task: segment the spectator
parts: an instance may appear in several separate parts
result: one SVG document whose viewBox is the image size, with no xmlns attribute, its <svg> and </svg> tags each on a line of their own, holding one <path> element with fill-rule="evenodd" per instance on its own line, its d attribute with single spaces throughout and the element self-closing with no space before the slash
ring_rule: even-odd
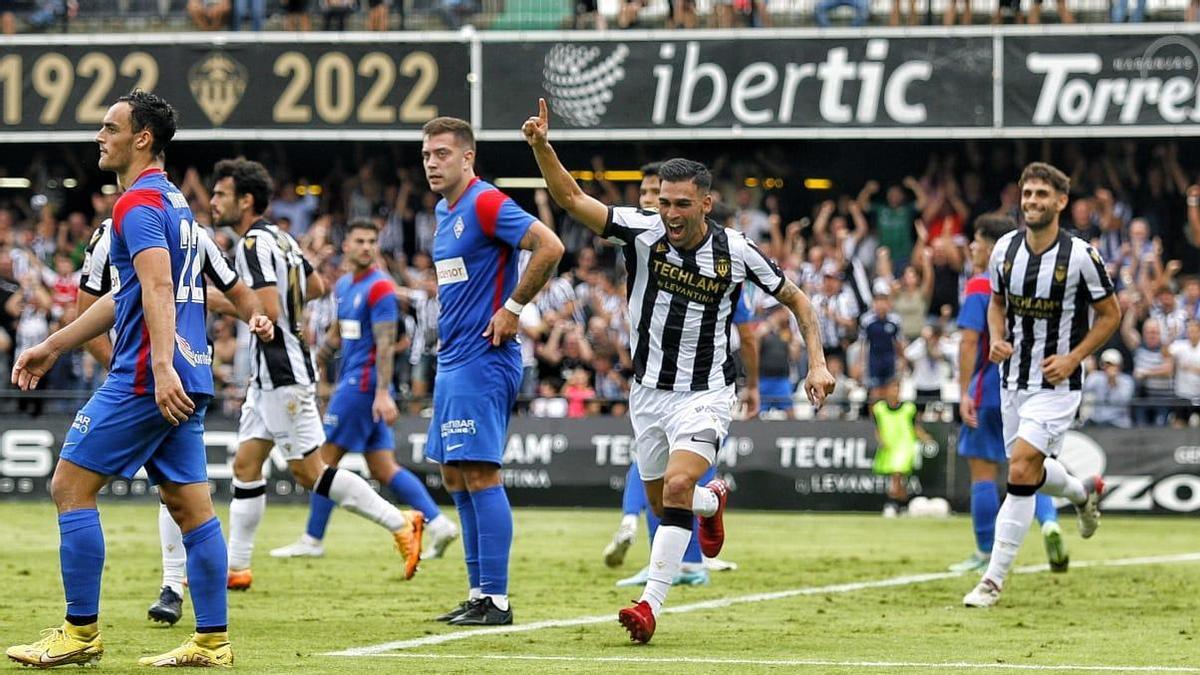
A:
<svg viewBox="0 0 1200 675">
<path fill-rule="evenodd" d="M 894 310 L 901 319 L 902 334 L 906 340 L 912 340 L 918 337 L 926 324 L 934 276 L 930 274 L 921 275 L 915 267 L 909 266 L 904 269 L 900 282 L 899 288 L 895 293 Z"/>
<path fill-rule="evenodd" d="M 16 0 L 0 0 L 0 34 L 9 35 L 15 34 L 16 30 L 16 26 L 15 15 L 13 11 Z"/>
<path fill-rule="evenodd" d="M 1130 405 L 1135 392 L 1135 384 L 1133 378 L 1121 371 L 1123 361 L 1120 353 L 1115 349 L 1107 349 L 1100 355 L 1100 371 L 1091 372 L 1084 383 L 1083 394 L 1086 400 L 1091 404 L 1090 411 L 1085 420 L 1086 424 L 1100 426 L 1111 426 L 1119 428 L 1132 428 L 1132 419 Z"/>
<path fill-rule="evenodd" d="M 573 28 L 578 29 L 593 28 L 599 31 L 607 30 L 607 24 L 606 17 L 599 11 L 598 0 L 576 0 L 574 3 L 574 9 Z"/>
<path fill-rule="evenodd" d="M 774 410 L 783 411 L 787 418 L 792 418 L 794 413 L 792 370 L 794 364 L 799 362 L 801 341 L 792 329 L 790 312 L 776 310 L 769 316 L 755 328 L 759 342 L 759 387 L 761 411 L 766 412 Z"/>
<path fill-rule="evenodd" d="M 282 0 L 282 4 L 285 11 L 284 22 L 284 30 L 305 32 L 312 31 L 311 18 L 309 12 L 309 0 Z"/>
<path fill-rule="evenodd" d="M 1178 306 L 1176 296 L 1166 285 L 1157 290 L 1156 301 L 1152 306 L 1149 314 L 1150 318 L 1156 321 L 1163 330 L 1163 343 L 1168 345 L 1183 337 L 1185 333 L 1185 325 L 1188 317 L 1185 311 Z"/>
<path fill-rule="evenodd" d="M 670 19 L 668 22 L 669 27 L 674 28 L 681 28 L 692 29 L 698 27 L 698 17 L 696 9 L 696 0 L 668 0 L 668 7 Z"/>
<path fill-rule="evenodd" d="M 881 203 L 872 201 L 872 197 L 880 191 L 879 181 L 868 181 L 858 195 L 857 201 L 863 212 L 873 217 L 880 246 L 887 247 L 895 265 L 901 268 L 906 267 L 911 259 L 914 240 L 914 223 L 917 216 L 924 208 L 925 196 L 919 182 L 910 175 L 903 179 L 903 185 L 892 185 L 888 187 L 885 201 Z M 905 187 L 916 196 L 915 202 L 910 202 L 905 193 Z"/>
<path fill-rule="evenodd" d="M 735 229 L 741 232 L 751 241 L 758 242 L 766 235 L 770 235 L 770 223 L 767 213 L 753 204 L 753 193 L 748 189 L 743 187 L 738 189 L 735 194 L 736 209 L 734 215 Z"/>
<path fill-rule="evenodd" d="M 590 373 L 584 368 L 575 368 L 568 373 L 566 384 L 562 393 L 568 404 L 567 411 L 567 418 L 581 418 L 595 413 L 592 408 L 595 403 L 596 392 L 589 384 Z"/>
<path fill-rule="evenodd" d="M 229 25 L 231 10 L 231 0 L 188 0 L 187 11 L 190 18 L 199 29 L 205 31 L 216 31 L 225 30 Z"/>
<path fill-rule="evenodd" d="M 919 338 L 911 342 L 904 350 L 904 357 L 911 369 L 911 376 L 915 390 L 918 412 L 923 414 L 928 403 L 942 400 L 942 384 L 952 381 L 954 360 L 948 352 L 941 328 L 936 325 L 927 325 L 923 327 Z"/>
<path fill-rule="evenodd" d="M 240 31 L 244 20 L 249 16 L 252 31 L 261 32 L 264 28 L 266 13 L 266 0 L 234 0 L 234 8 L 232 26 L 232 31 Z"/>
<path fill-rule="evenodd" d="M 1137 394 L 1140 398 L 1155 399 L 1139 405 L 1138 416 L 1138 423 L 1149 426 L 1161 426 L 1166 425 L 1168 410 L 1164 403 L 1173 396 L 1173 370 L 1171 362 L 1164 354 L 1161 325 L 1151 318 L 1143 323 L 1140 340 L 1133 326 L 1132 312 L 1127 314 L 1123 321 L 1121 331 L 1126 345 L 1133 351 L 1134 379 L 1138 386 Z"/>
<path fill-rule="evenodd" d="M 810 297 L 818 318 L 824 351 L 827 357 L 831 355 L 845 357 L 845 345 L 844 336 L 858 325 L 856 304 L 852 296 L 843 289 L 841 272 L 833 264 L 826 264 L 822 271 L 822 284 L 820 290 Z"/>
<path fill-rule="evenodd" d="M 862 350 L 862 365 L 872 401 L 883 398 L 885 388 L 896 379 L 898 357 L 904 350 L 899 317 L 891 312 L 891 303 L 890 294 L 885 287 L 876 289 L 873 304 L 873 309 L 861 318 L 861 327 L 860 340 L 866 348 Z"/>
<path fill-rule="evenodd" d="M 864 26 L 870 18 L 870 5 L 869 0 L 818 0 L 814 10 L 814 18 L 817 25 L 821 27 L 827 27 L 831 25 L 829 13 L 833 9 L 844 6 L 850 6 L 853 10 L 852 26 L 857 27 Z"/>
<path fill-rule="evenodd" d="M 1185 337 L 1170 344 L 1166 350 L 1173 364 L 1175 385 L 1175 396 L 1180 400 L 1175 409 L 1174 422 L 1175 426 L 1182 427 L 1188 423 L 1193 413 L 1200 409 L 1200 319 L 1188 319 Z"/>
<path fill-rule="evenodd" d="M 367 0 L 368 4 L 368 11 L 365 29 L 369 31 L 383 32 L 389 30 L 389 12 L 390 6 L 388 0 Z M 403 0 L 399 0 L 402 4 Z"/>
<path fill-rule="evenodd" d="M 282 182 L 276 194 L 270 203 L 269 210 L 270 217 L 276 221 L 286 218 L 291 222 L 290 234 L 298 240 L 305 235 L 320 205 L 317 197 L 309 192 L 307 185 L 298 185 L 293 179 Z"/>
<path fill-rule="evenodd" d="M 322 11 L 324 18 L 323 30 L 341 32 L 346 30 L 346 18 L 353 13 L 355 6 L 355 0 L 322 0 Z"/>
<path fill-rule="evenodd" d="M 617 18 L 618 28 L 625 29 L 637 28 L 638 24 L 638 16 L 644 7 L 644 0 L 624 0 L 619 9 Z"/>
<path fill-rule="evenodd" d="M 566 418 L 569 407 L 568 400 L 559 394 L 558 386 L 551 379 L 543 379 L 538 385 L 538 395 L 530 404 L 530 414 L 535 417 L 548 418 Z"/>
</svg>

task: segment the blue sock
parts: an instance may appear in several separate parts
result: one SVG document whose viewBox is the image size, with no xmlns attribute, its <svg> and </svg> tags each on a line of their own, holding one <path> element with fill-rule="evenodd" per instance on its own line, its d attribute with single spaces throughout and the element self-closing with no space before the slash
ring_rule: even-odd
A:
<svg viewBox="0 0 1200 675">
<path fill-rule="evenodd" d="M 1040 492 L 1035 494 L 1035 516 L 1040 524 L 1044 524 L 1048 522 L 1057 522 L 1058 518 L 1057 509 L 1054 504 L 1053 498 Z"/>
<path fill-rule="evenodd" d="M 98 512 L 95 508 L 72 511 L 58 515 L 60 535 L 60 557 L 61 571 L 67 606 L 66 613 L 69 622 L 76 625 L 86 625 L 95 622 L 98 615 L 101 581 L 105 557 L 105 543 Z"/>
<path fill-rule="evenodd" d="M 227 585 L 228 566 L 226 542 L 222 534 L 220 521 L 215 517 L 183 535 L 183 541 L 187 556 L 187 575 L 189 589 L 195 613 L 197 632 L 217 632 L 227 630 Z"/>
<path fill-rule="evenodd" d="M 623 515 L 636 515 L 648 507 L 646 499 L 644 486 L 637 468 L 637 464 L 631 464 L 626 476 L 622 505 Z"/>
<path fill-rule="evenodd" d="M 480 588 L 479 543 L 476 511 L 470 493 L 464 490 L 456 492 L 449 492 L 457 508 L 460 521 L 461 535 L 469 584 L 469 588 Z"/>
<path fill-rule="evenodd" d="M 513 535 L 513 522 L 510 504 L 503 485 L 498 485 L 469 494 L 474 506 L 478 528 L 480 588 L 485 595 L 507 595 L 508 565 Z"/>
<path fill-rule="evenodd" d="M 1000 506 L 1000 500 L 995 481 L 980 481 L 972 484 L 971 489 L 971 512 L 978 552 L 988 553 L 992 551 L 995 532 L 996 519 Z"/>
<path fill-rule="evenodd" d="M 656 516 L 651 508 L 647 507 L 645 511 L 645 515 L 647 527 L 647 531 L 651 549 L 653 548 L 653 543 L 655 535 L 660 523 L 660 519 Z"/>
<path fill-rule="evenodd" d="M 310 495 L 310 511 L 306 529 L 306 533 L 314 539 L 320 540 L 324 538 L 330 517 L 336 505 L 334 501 L 313 491 Z"/>
<path fill-rule="evenodd" d="M 395 473 L 388 485 L 393 494 L 403 503 L 407 504 L 423 514 L 427 523 L 440 515 L 440 511 L 427 489 L 417 476 L 404 468 Z"/>
</svg>

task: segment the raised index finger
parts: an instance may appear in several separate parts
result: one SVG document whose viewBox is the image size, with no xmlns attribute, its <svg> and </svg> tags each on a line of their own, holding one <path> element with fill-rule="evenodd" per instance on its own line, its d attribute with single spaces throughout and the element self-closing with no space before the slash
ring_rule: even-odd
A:
<svg viewBox="0 0 1200 675">
<path fill-rule="evenodd" d="M 544 123 L 548 123 L 548 108 L 546 102 L 544 98 L 539 98 L 539 120 Z"/>
</svg>

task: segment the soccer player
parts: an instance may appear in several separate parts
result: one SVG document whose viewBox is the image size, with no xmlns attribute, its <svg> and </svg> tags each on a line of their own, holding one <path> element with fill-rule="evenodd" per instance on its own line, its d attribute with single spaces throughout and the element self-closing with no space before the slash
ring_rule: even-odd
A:
<svg viewBox="0 0 1200 675">
<path fill-rule="evenodd" d="M 252 583 L 251 562 L 255 535 L 266 506 L 266 487 L 261 469 L 273 446 L 278 447 L 295 479 L 304 487 L 391 531 L 397 549 L 405 559 L 405 579 L 414 576 L 419 559 L 423 520 L 420 514 L 405 515 L 375 492 L 362 476 L 326 465 L 316 451 L 326 441 L 316 403 L 314 364 L 303 337 L 302 310 L 307 299 L 325 294 L 324 281 L 303 256 L 301 248 L 293 238 L 262 218 L 273 192 L 272 180 L 263 165 L 242 158 L 217 162 L 214 172 L 215 183 L 210 204 L 216 225 L 232 227 L 242 238 L 236 249 L 235 269 L 261 300 L 276 329 L 273 340 L 254 339 L 251 379 L 241 413 L 233 472 L 233 497 L 230 508 L 230 526 L 228 587 L 232 590 L 248 590 Z"/>
<path fill-rule="evenodd" d="M 644 511 L 650 545 L 659 525 L 659 519 L 650 508 L 635 460 L 627 471 L 622 502 L 622 520 L 612 539 L 602 552 L 607 567 L 617 567 L 621 565 L 636 536 L 639 517 Z M 758 342 L 753 329 L 753 314 L 745 300 L 740 297 L 734 312 L 733 321 L 738 328 L 746 379 L 743 393 L 746 418 L 751 419 L 757 416 L 759 407 L 758 370 Z M 673 585 L 703 585 L 709 581 L 708 570 L 736 570 L 736 564 L 713 558 L 704 558 L 699 547 L 698 530 L 694 529 L 692 539 L 684 555 L 680 572 L 673 581 Z M 646 211 L 657 211 L 661 181 L 658 172 L 661 162 L 652 162 L 640 168 L 643 175 L 639 188 L 639 206 Z M 648 581 L 649 564 L 633 575 L 617 581 L 617 587 L 643 585 Z M 715 478 L 716 469 L 714 465 L 699 481 L 705 484 Z"/>
<path fill-rule="evenodd" d="M 207 308 L 247 320 L 252 316 L 265 314 L 258 297 L 241 282 L 205 229 L 199 226 L 192 228 L 197 244 L 192 265 L 199 265 L 204 277 L 220 290 L 214 292 L 205 287 L 205 304 Z M 186 556 L 182 532 L 161 499 L 158 520 L 163 564 L 162 581 L 158 598 L 148 609 L 148 619 L 173 625 L 182 617 L 183 590 L 186 577 Z M 111 219 L 105 219 L 94 232 L 86 252 L 76 304 L 79 316 L 105 294 L 119 289 L 120 281 L 116 268 L 111 261 Z M 102 334 L 83 345 L 98 362 L 108 365 L 112 354 L 112 344 L 107 334 Z"/>
<path fill-rule="evenodd" d="M 1035 513 L 1034 494 L 1040 490 L 1051 496 L 1064 497 L 1077 507 L 1081 537 L 1091 538 L 1099 524 L 1099 503 L 1105 486 L 1099 475 L 1080 482 L 1055 458 L 1081 401 L 1083 360 L 1103 345 L 1119 325 L 1121 312 L 1102 259 L 1092 246 L 1059 228 L 1059 215 L 1068 203 L 1070 179 L 1057 168 L 1039 161 L 1026 166 L 1020 178 L 1021 206 L 1027 229 L 1010 232 L 997 241 L 988 266 L 992 295 L 988 308 L 989 359 L 1001 365 L 1001 409 L 1005 446 L 1009 461 L 1006 496 L 998 512 L 993 553 L 981 581 L 962 600 L 967 607 L 994 606 Z M 1094 316 L 1089 328 L 1089 307 Z"/>
<path fill-rule="evenodd" d="M 436 619 L 456 625 L 505 625 L 514 619 L 507 595 L 508 562 L 512 539 L 512 514 L 500 473 L 509 417 L 523 376 L 519 343 L 514 340 L 523 306 L 531 301 L 551 276 L 565 248 L 551 229 L 517 206 L 510 198 L 474 175 L 475 141 L 471 124 L 458 118 L 440 117 L 427 122 L 423 129 L 422 159 L 429 188 L 443 197 L 436 207 L 437 224 L 433 247 L 440 306 L 438 321 L 439 350 L 434 390 L 434 410 L 427 439 L 426 456 L 440 464 L 443 482 L 454 501 L 460 517 L 469 588 L 468 600 Z M 518 250 L 532 251 L 525 268 L 518 281 Z"/>
<path fill-rule="evenodd" d="M 342 247 L 351 271 L 335 282 L 337 321 L 331 322 L 323 348 L 331 353 L 342 345 L 339 381 L 325 414 L 324 429 L 327 439 L 322 449 L 322 459 L 330 466 L 336 467 L 346 452 L 364 453 L 371 476 L 392 491 L 400 501 L 411 505 L 424 515 L 428 545 L 421 559 L 438 558 L 458 535 L 457 526 L 442 514 L 419 478 L 396 463 L 392 427 L 398 416 L 392 384 L 395 345 L 398 327 L 399 310 L 392 278 L 375 264 L 378 256 L 378 229 L 370 220 L 351 222 Z M 273 557 L 318 557 L 324 554 L 322 541 L 334 503 L 324 496 L 312 494 L 307 530 L 296 543 L 270 551 Z M 329 353 L 319 356 L 319 360 L 326 361 Z"/>
<path fill-rule="evenodd" d="M 113 474 L 129 478 L 143 465 L 181 529 L 188 554 L 188 572 L 197 630 L 183 645 L 162 655 L 140 659 L 139 664 L 153 666 L 232 666 L 233 659 L 227 625 L 225 545 L 209 494 L 202 420 L 214 392 L 209 354 L 195 349 L 206 344 L 204 283 L 197 260 L 197 229 L 185 198 L 163 172 L 164 150 L 176 131 L 176 111 L 160 97 L 137 89 L 108 108 L 96 140 L 100 147 L 99 168 L 114 172 L 127 190 L 114 206 L 111 255 L 119 271 L 121 289 L 98 300 L 81 317 L 40 344 L 24 352 L 13 368 L 13 381 L 24 390 L 34 387 L 61 353 L 116 328 L 110 375 L 76 416 L 66 436 L 50 489 L 59 513 L 60 557 L 67 607 L 65 623 L 32 644 L 9 647 L 6 655 L 19 663 L 41 667 L 96 662 L 104 652 L 98 625 L 100 584 L 106 548 L 96 505 L 96 495 Z M 274 329 L 263 315 L 251 317 L 251 329 L 259 336 L 270 337 Z"/>
<path fill-rule="evenodd" d="M 987 314 L 991 291 L 987 269 L 996 241 L 1017 227 L 1007 215 L 988 214 L 975 219 L 974 238 L 970 246 L 973 269 L 981 272 L 968 281 L 957 321 L 961 338 L 959 356 L 960 410 L 963 422 L 959 438 L 958 454 L 967 458 L 971 481 L 971 515 L 976 541 L 976 552 L 963 561 L 950 566 L 949 570 L 958 572 L 983 571 L 990 561 L 1000 500 L 996 482 L 999 466 L 1006 458 L 1000 402 L 999 369 L 988 360 L 989 352 Z M 1053 501 L 1048 495 L 1039 492 L 1035 497 L 1035 515 L 1040 523 L 1051 571 L 1065 572 L 1069 565 L 1069 557 Z"/>
<path fill-rule="evenodd" d="M 877 385 L 882 397 L 871 405 L 870 412 L 876 426 L 878 445 L 872 468 L 876 475 L 888 477 L 887 499 L 883 511 L 884 517 L 896 517 L 908 502 L 907 481 L 913 472 L 918 446 L 918 438 L 923 442 L 933 441 L 928 433 L 920 426 L 916 404 L 911 401 L 900 401 L 900 379 L 893 374 L 890 380 Z"/>
<path fill-rule="evenodd" d="M 816 318 L 808 298 L 741 233 L 709 223 L 705 217 L 712 207 L 711 175 L 703 165 L 686 159 L 671 159 L 660 166 L 661 188 L 658 214 L 627 207 L 610 208 L 584 193 L 563 167 L 547 139 L 549 123 L 546 102 L 540 98 L 538 115 L 524 122 L 523 131 L 554 201 L 590 230 L 624 247 L 630 298 L 629 311 L 635 376 L 630 395 L 630 413 L 636 438 L 639 471 L 652 507 L 662 519 L 652 545 L 650 575 L 639 602 L 619 612 L 619 620 L 635 642 L 648 643 L 691 535 L 696 514 L 700 516 L 700 542 L 704 554 L 714 558 L 724 542 L 723 516 L 728 487 L 719 479 L 700 487 L 696 483 L 712 464 L 733 412 L 735 368 L 729 353 L 729 326 L 739 286 L 747 279 L 776 297 L 796 315 L 808 348 L 810 370 L 804 387 L 811 401 L 819 406 L 835 384 L 826 368 Z"/>
</svg>

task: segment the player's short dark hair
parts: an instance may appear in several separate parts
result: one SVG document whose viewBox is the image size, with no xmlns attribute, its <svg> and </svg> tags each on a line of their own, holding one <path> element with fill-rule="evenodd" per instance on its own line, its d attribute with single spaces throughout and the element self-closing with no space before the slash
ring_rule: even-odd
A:
<svg viewBox="0 0 1200 675">
<path fill-rule="evenodd" d="M 642 166 L 640 170 L 644 177 L 650 177 L 659 176 L 662 163 L 657 161 L 648 163 Z"/>
<path fill-rule="evenodd" d="M 233 181 L 235 196 L 250 194 L 254 202 L 254 213 L 261 214 L 266 211 L 274 190 L 273 182 L 266 168 L 260 162 L 240 158 L 220 160 L 214 167 L 214 182 L 230 177 Z"/>
<path fill-rule="evenodd" d="M 369 220 L 361 219 L 350 222 L 347 228 L 347 234 L 355 230 L 361 229 L 364 230 L 368 230 L 377 234 L 379 233 L 379 228 L 375 223 Z"/>
<path fill-rule="evenodd" d="M 1029 179 L 1039 179 L 1049 183 L 1059 194 L 1069 194 L 1071 181 L 1067 175 L 1057 168 L 1050 164 L 1042 162 L 1033 162 L 1026 166 L 1019 179 L 1019 185 L 1023 186 Z"/>
<path fill-rule="evenodd" d="M 979 233 L 983 238 L 994 245 L 1002 236 L 1017 228 L 1015 221 L 1008 215 L 991 213 L 978 216 L 974 222 L 975 231 Z"/>
<path fill-rule="evenodd" d="M 708 169 L 701 163 L 682 158 L 674 158 L 661 163 L 658 174 L 663 182 L 676 182 L 689 181 L 696 185 L 701 194 L 708 192 L 712 184 L 712 176 Z"/>
<path fill-rule="evenodd" d="M 433 136 L 445 133 L 450 133 L 454 135 L 459 143 L 471 150 L 475 150 L 475 136 L 470 123 L 462 119 L 453 117 L 444 116 L 432 119 L 425 123 L 422 130 L 423 136 Z"/>
<path fill-rule="evenodd" d="M 151 149 L 153 155 L 157 156 L 164 152 L 166 147 L 177 131 L 178 115 L 175 109 L 160 96 L 136 88 L 128 94 L 121 96 L 117 99 L 118 103 L 124 102 L 130 105 L 133 128 L 136 133 L 148 128 L 153 138 Z"/>
</svg>

